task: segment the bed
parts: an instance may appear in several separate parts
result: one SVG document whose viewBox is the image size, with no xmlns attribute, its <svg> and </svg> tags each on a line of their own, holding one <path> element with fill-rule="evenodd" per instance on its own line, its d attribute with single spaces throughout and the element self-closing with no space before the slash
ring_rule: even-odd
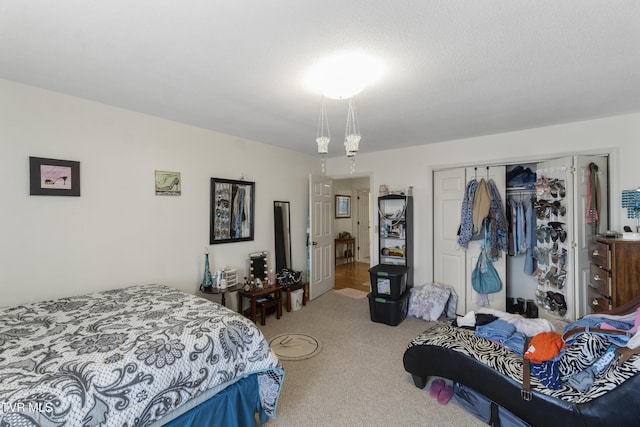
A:
<svg viewBox="0 0 640 427">
<path fill-rule="evenodd" d="M 256 425 L 256 419 L 263 423 L 275 417 L 277 402 L 285 372 L 259 329 L 250 320 L 214 302 L 162 285 L 141 285 L 80 296 L 9 307 L 0 308 L 0 426 L 117 426 Z"/>
<path fill-rule="evenodd" d="M 433 324 L 421 334 L 412 340 L 405 352 L 403 361 L 405 370 L 411 374 L 416 387 L 424 389 L 430 376 L 447 378 L 468 388 L 515 415 L 518 419 L 530 425 L 609 426 L 638 425 L 640 418 L 640 380 L 637 356 L 633 356 L 620 366 L 613 367 L 600 377 L 587 392 L 579 392 L 564 384 L 560 389 L 552 390 L 544 386 L 535 377 L 531 378 L 532 399 L 528 401 L 521 396 L 523 372 L 522 357 L 500 345 L 476 336 L 474 331 L 453 326 L 448 322 L 441 321 Z"/>
</svg>

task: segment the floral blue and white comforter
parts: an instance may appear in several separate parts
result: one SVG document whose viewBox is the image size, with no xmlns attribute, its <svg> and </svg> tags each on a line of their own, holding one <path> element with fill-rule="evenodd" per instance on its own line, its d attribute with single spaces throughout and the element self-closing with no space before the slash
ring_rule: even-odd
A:
<svg viewBox="0 0 640 427">
<path fill-rule="evenodd" d="M 255 373 L 259 375 L 261 403 L 268 415 L 274 417 L 284 372 L 260 330 L 248 319 L 216 303 L 161 285 L 144 285 L 92 294 L 0 309 L 0 426 L 141 426 L 149 424 L 207 390 Z"/>
</svg>

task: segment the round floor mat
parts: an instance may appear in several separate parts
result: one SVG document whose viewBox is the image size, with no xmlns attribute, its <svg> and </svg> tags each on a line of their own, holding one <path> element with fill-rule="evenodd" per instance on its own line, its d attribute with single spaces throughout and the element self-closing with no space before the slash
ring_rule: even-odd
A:
<svg viewBox="0 0 640 427">
<path fill-rule="evenodd" d="M 281 334 L 271 339 L 269 343 L 272 350 L 278 357 L 281 360 L 301 360 L 310 358 L 318 354 L 321 350 L 321 343 L 315 338 L 305 334 L 293 333 L 295 334 Z"/>
</svg>

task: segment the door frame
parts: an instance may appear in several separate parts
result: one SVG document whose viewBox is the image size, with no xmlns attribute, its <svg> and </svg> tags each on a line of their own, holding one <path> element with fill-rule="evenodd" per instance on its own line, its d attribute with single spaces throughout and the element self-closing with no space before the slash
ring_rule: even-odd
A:
<svg viewBox="0 0 640 427">
<path fill-rule="evenodd" d="M 375 241 L 374 237 L 375 231 L 374 222 L 374 212 L 377 212 L 376 208 L 377 204 L 377 197 L 375 197 L 373 192 L 374 172 L 356 173 L 352 174 L 344 174 L 328 175 L 326 176 L 334 181 L 342 181 L 368 178 L 368 190 L 370 195 L 369 200 L 369 254 L 370 252 L 369 263 L 372 266 L 378 262 L 377 257 L 374 261 L 374 249 L 373 245 Z M 357 230 L 357 208 L 352 210 L 352 229 Z M 364 188 L 353 189 L 353 193 L 357 195 L 357 192 L 361 190 L 367 190 Z M 356 241 L 356 245 L 358 245 L 359 241 Z M 355 261 L 360 261 L 357 257 Z M 357 239 L 357 233 L 354 233 L 356 237 Z M 352 199 L 352 207 L 354 202 Z"/>
<path fill-rule="evenodd" d="M 367 261 L 362 255 L 363 250 L 362 235 L 365 234 L 368 238 L 366 244 L 368 251 L 368 262 L 371 262 L 371 208 L 371 190 L 370 189 L 355 189 L 357 202 L 356 207 L 357 214 L 355 220 L 356 220 L 355 227 L 358 241 L 356 245 L 357 247 L 356 262 L 363 262 Z M 359 198 L 364 195 L 368 196 L 367 204 L 368 208 L 366 213 L 361 212 Z M 361 233 L 361 226 L 360 221 L 366 220 L 366 233 Z"/>
</svg>

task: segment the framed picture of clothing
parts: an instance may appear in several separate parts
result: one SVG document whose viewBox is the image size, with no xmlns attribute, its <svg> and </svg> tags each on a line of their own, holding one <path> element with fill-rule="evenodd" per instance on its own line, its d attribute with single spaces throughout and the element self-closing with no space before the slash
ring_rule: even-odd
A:
<svg viewBox="0 0 640 427">
<path fill-rule="evenodd" d="M 210 244 L 225 243 L 254 240 L 255 182 L 211 178 L 210 238 Z"/>
<path fill-rule="evenodd" d="M 29 157 L 30 173 L 30 195 L 71 196 L 80 196 L 80 162 L 76 161 L 54 159 L 35 157 Z"/>
</svg>

